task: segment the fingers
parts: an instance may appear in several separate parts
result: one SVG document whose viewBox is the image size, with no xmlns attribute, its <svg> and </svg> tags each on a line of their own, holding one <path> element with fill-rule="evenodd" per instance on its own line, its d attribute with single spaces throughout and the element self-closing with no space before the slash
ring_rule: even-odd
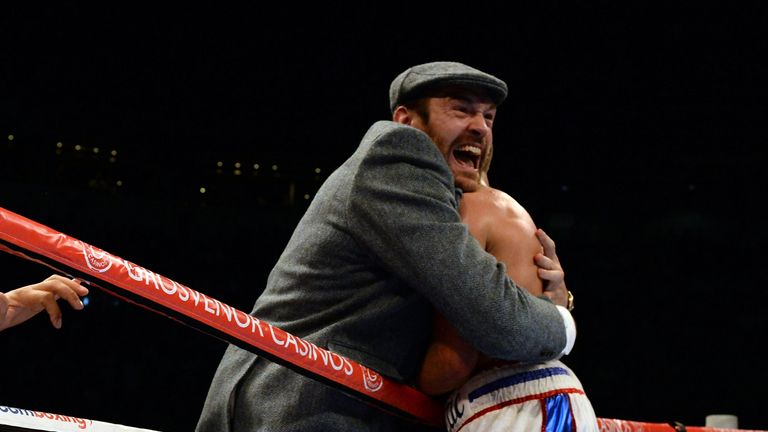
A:
<svg viewBox="0 0 768 432">
<path fill-rule="evenodd" d="M 540 268 L 537 269 L 539 278 L 546 281 L 553 282 L 560 282 L 564 280 L 564 272 L 561 270 L 549 270 Z M 548 286 L 552 284 L 547 284 Z"/>
<path fill-rule="evenodd" d="M 534 256 L 534 261 L 538 268 L 538 274 L 541 279 L 549 281 L 561 280 L 564 279 L 564 272 L 559 262 L 554 261 L 542 254 L 538 254 Z"/>
<path fill-rule="evenodd" d="M 544 269 L 551 269 L 556 268 L 556 264 L 553 260 L 541 253 L 537 253 L 534 257 L 534 261 L 537 267 Z"/>
<path fill-rule="evenodd" d="M 79 297 L 88 294 L 88 289 L 80 285 L 79 281 L 74 279 L 69 279 L 59 275 L 52 275 L 39 285 L 39 289 L 45 292 L 40 298 L 40 302 L 43 306 L 48 314 L 51 322 L 55 328 L 60 329 L 62 325 L 62 312 L 56 300 L 63 299 L 67 301 L 71 307 L 77 310 L 81 310 L 85 307 Z"/>
<path fill-rule="evenodd" d="M 555 242 L 541 229 L 537 229 L 536 234 L 538 239 L 542 246 L 544 250 L 544 254 L 551 259 L 556 262 L 558 262 L 556 251 Z"/>
<path fill-rule="evenodd" d="M 71 280 L 67 280 L 68 282 L 72 284 L 73 290 L 74 288 L 80 297 L 87 295 L 90 291 L 86 287 L 81 285 L 82 280 L 77 278 Z"/>
<path fill-rule="evenodd" d="M 48 314 L 51 322 L 55 328 L 60 329 L 62 325 L 62 314 L 60 309 L 53 295 L 46 295 L 42 297 L 41 302 L 43 306 Z"/>
<path fill-rule="evenodd" d="M 540 253 L 534 256 L 534 260 L 537 267 L 538 276 L 545 282 L 542 293 L 552 300 L 556 305 L 567 306 L 567 290 L 564 280 L 564 272 L 556 256 L 554 242 L 541 230 L 537 230 L 537 234 L 544 250 L 544 254 Z"/>
<path fill-rule="evenodd" d="M 80 299 L 80 297 L 88 294 L 88 289 L 80 285 L 79 280 L 69 279 L 58 275 L 54 275 L 45 280 L 42 288 L 52 293 L 56 296 L 56 299 L 61 298 L 67 301 L 74 309 L 79 310 L 83 309 L 84 305 Z"/>
<path fill-rule="evenodd" d="M 548 282 L 545 287 L 545 290 L 553 290 L 564 282 L 564 272 L 556 253 L 555 242 L 541 229 L 537 229 L 536 234 L 543 248 L 543 253 L 535 254 L 534 259 L 535 263 L 538 267 L 537 271 L 540 278 Z"/>
</svg>

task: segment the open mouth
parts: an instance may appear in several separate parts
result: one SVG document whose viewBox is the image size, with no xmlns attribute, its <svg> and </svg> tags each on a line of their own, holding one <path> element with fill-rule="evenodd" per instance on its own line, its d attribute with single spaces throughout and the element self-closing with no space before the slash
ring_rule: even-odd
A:
<svg viewBox="0 0 768 432">
<path fill-rule="evenodd" d="M 463 145 L 453 150 L 453 157 L 459 165 L 477 170 L 479 169 L 482 151 L 479 147 L 471 145 Z"/>
</svg>

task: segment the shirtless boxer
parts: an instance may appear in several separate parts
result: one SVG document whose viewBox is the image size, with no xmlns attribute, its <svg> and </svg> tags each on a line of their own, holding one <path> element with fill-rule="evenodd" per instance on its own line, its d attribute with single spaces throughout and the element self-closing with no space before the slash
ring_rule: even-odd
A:
<svg viewBox="0 0 768 432">
<path fill-rule="evenodd" d="M 447 429 L 451 432 L 498 431 L 598 431 L 596 416 L 579 380 L 572 371 L 559 360 L 537 363 L 515 363 L 498 361 L 487 357 L 477 351 L 439 314 L 434 315 L 434 338 L 428 352 L 419 377 L 419 387 L 428 394 L 439 395 L 454 391 L 447 399 L 445 415 Z M 485 249 L 505 265 L 509 276 L 533 295 L 542 296 L 543 286 L 539 272 L 546 271 L 536 266 L 535 259 L 544 250 L 537 236 L 542 235 L 525 209 L 508 194 L 488 186 L 487 175 L 492 151 L 489 151 L 482 168 L 482 187 L 475 192 L 465 194 L 461 201 L 460 212 L 471 233 Z M 554 248 L 554 243 L 544 240 L 544 248 Z"/>
</svg>

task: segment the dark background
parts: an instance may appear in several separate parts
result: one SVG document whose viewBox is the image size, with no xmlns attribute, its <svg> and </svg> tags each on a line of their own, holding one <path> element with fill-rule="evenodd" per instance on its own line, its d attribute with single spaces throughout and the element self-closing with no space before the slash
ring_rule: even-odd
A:
<svg viewBox="0 0 768 432">
<path fill-rule="evenodd" d="M 438 60 L 462 61 L 506 79 L 512 92 L 498 115 L 491 183 L 515 196 L 555 239 L 575 300 L 580 339 L 566 362 L 579 374 L 599 417 L 703 425 L 706 414 L 738 414 L 741 428 L 768 429 L 765 361 L 767 282 L 763 256 L 768 233 L 763 215 L 766 180 L 766 66 L 768 9 L 763 2 L 666 2 L 662 4 L 543 1 L 534 6 L 473 4 L 421 14 L 412 5 L 320 6 L 279 5 L 164 8 L 47 6 L 35 10 L 4 7 L 0 19 L 0 205 L 184 284 L 242 310 L 249 311 L 299 217 L 322 180 L 351 153 L 372 121 L 389 118 L 387 91 L 392 77 L 412 64 Z M 93 289 L 84 313 L 65 309 L 64 328 L 55 332 L 44 316 L 0 334 L 0 404 L 166 431 L 192 431 L 225 343 Z M 0 258 L 4 291 L 48 277 L 49 270 L 7 255 Z"/>
</svg>

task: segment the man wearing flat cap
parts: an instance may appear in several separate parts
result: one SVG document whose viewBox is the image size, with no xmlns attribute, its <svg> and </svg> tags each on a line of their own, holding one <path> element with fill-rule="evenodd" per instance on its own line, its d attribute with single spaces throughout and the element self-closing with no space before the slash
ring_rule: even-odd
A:
<svg viewBox="0 0 768 432">
<path fill-rule="evenodd" d="M 482 158 L 492 142 L 492 129 L 497 107 L 507 97 L 507 85 L 500 79 L 460 63 L 436 62 L 414 66 L 399 74 L 392 82 L 389 93 L 393 121 L 374 122 L 355 151 L 321 186 L 270 274 L 266 287 L 250 314 L 293 335 L 355 361 L 397 381 L 414 383 L 431 336 L 432 309 L 445 316 L 464 338 L 489 357 L 508 360 L 541 361 L 557 358 L 571 350 L 575 339 L 575 325 L 565 305 L 562 271 L 555 255 L 545 257 L 543 267 L 550 271 L 549 299 L 533 297 L 507 277 L 503 266 L 477 244 L 456 211 L 463 192 L 470 192 L 477 186 Z M 397 431 L 424 430 L 424 425 L 410 422 L 235 346 L 229 346 L 214 377 L 197 428 L 197 432 L 248 431 Z"/>
</svg>

